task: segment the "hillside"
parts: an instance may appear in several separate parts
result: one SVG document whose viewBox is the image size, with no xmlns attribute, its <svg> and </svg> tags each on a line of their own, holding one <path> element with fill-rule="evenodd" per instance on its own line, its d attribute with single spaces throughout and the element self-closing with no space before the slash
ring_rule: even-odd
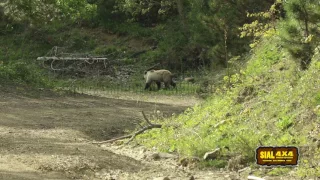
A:
<svg viewBox="0 0 320 180">
<path fill-rule="evenodd" d="M 245 67 L 237 74 L 233 74 L 234 83 L 232 88 L 219 89 L 203 104 L 191 108 L 181 115 L 168 119 L 163 122 L 167 127 L 160 130 L 154 130 L 139 139 L 142 143 L 151 147 L 156 147 L 163 151 L 179 153 L 187 157 L 197 157 L 201 159 L 205 153 L 221 147 L 221 155 L 214 160 L 200 162 L 204 166 L 227 167 L 231 170 L 237 170 L 249 166 L 254 168 L 253 172 L 258 175 L 285 175 L 294 169 L 294 176 L 303 177 L 320 177 L 319 161 L 320 134 L 319 130 L 320 114 L 320 55 L 318 50 L 313 57 L 310 68 L 305 71 L 299 70 L 299 65 L 294 62 L 290 56 L 280 45 L 280 39 L 274 36 L 265 39 L 255 48 L 249 58 Z M 261 172 L 255 164 L 255 149 L 260 146 L 297 146 L 300 151 L 300 159 L 298 168 L 293 167 L 283 168 L 274 168 Z"/>
</svg>

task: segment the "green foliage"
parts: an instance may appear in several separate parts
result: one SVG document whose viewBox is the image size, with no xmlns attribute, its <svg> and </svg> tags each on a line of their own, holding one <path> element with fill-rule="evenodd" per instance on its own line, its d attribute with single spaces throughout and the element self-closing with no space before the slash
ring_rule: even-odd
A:
<svg viewBox="0 0 320 180">
<path fill-rule="evenodd" d="M 230 154 L 240 154 L 245 157 L 248 162 L 254 162 L 255 150 L 259 145 L 270 146 L 287 146 L 292 145 L 297 146 L 304 145 L 308 141 L 307 134 L 315 127 L 311 124 L 318 122 L 318 117 L 312 116 L 305 121 L 304 115 L 309 114 L 316 105 L 309 104 L 316 99 L 319 93 L 320 87 L 320 80 L 317 75 L 320 70 L 317 65 L 319 59 L 318 55 L 314 57 L 309 70 L 305 72 L 298 71 L 297 65 L 290 60 L 286 52 L 280 45 L 281 39 L 277 37 L 264 37 L 260 44 L 254 48 L 243 75 L 242 81 L 238 82 L 236 86 L 228 90 L 217 92 L 204 103 L 187 110 L 183 114 L 164 121 L 164 128 L 159 130 L 153 130 L 149 133 L 145 134 L 139 141 L 151 147 L 155 146 L 164 151 L 176 152 L 186 156 L 193 156 L 202 157 L 205 153 L 219 147 L 228 147 L 230 152 L 226 151 L 222 152 L 221 157 Z M 271 171 L 271 175 L 279 175 L 288 171 L 284 169 Z M 203 162 L 203 164 L 216 166 L 219 161 L 223 162 L 223 157 L 215 162 Z M 313 176 L 315 172 L 308 171 L 307 176 Z M 171 125 L 174 124 L 174 129 Z"/>
<path fill-rule="evenodd" d="M 315 98 L 315 103 L 316 105 L 320 105 L 320 93 L 319 91 Z"/>
<path fill-rule="evenodd" d="M 141 37 L 139 38 L 145 37 L 143 38 L 150 37 L 152 34 L 152 30 L 144 27 L 139 24 L 140 23 L 132 22 L 122 22 L 110 21 L 106 21 L 108 22 L 103 22 L 102 26 L 112 33 L 116 33 L 123 36 L 124 35 L 130 36 L 133 37 Z"/>
<path fill-rule="evenodd" d="M 175 3 L 174 1 L 164 0 L 158 0 L 150 2 L 151 1 L 144 0 L 138 1 L 134 1 L 116 0 L 115 6 L 116 12 L 119 11 L 127 14 L 131 16 L 131 20 L 134 20 L 143 21 L 143 23 L 152 23 L 156 22 L 160 19 L 163 18 L 175 9 Z"/>
<path fill-rule="evenodd" d="M 283 29 L 281 35 L 285 46 L 293 57 L 299 61 L 302 69 L 307 69 L 310 64 L 312 57 L 314 53 L 314 49 L 318 46 L 319 38 L 318 34 L 320 30 L 318 26 L 320 14 L 320 7 L 318 1 L 312 0 L 301 1 L 299 0 L 293 0 L 284 4 L 287 14 L 287 18 L 282 24 Z"/>
<path fill-rule="evenodd" d="M 248 42 L 248 38 L 242 39 L 239 36 L 240 31 L 239 29 L 243 24 L 247 22 L 247 16 L 246 12 L 255 10 L 259 11 L 264 10 L 270 6 L 269 2 L 265 1 L 261 1 L 258 5 L 255 1 L 247 0 L 236 1 L 234 2 L 228 1 L 212 0 L 208 1 L 199 0 L 190 2 L 191 6 L 191 11 L 189 16 L 194 18 L 198 23 L 194 25 L 197 27 L 204 27 L 208 30 L 209 34 L 207 33 L 204 37 L 209 38 L 211 48 L 209 52 L 211 58 L 215 59 L 216 62 L 221 62 L 226 64 L 225 60 L 226 58 L 224 43 L 225 37 L 224 39 L 225 32 L 227 35 L 227 40 L 228 56 L 236 56 L 248 50 L 247 46 L 249 41 Z"/>
<path fill-rule="evenodd" d="M 224 76 L 223 81 L 224 79 L 224 83 L 226 86 L 225 85 L 224 89 L 228 89 L 229 87 L 233 87 L 237 85 L 242 83 L 244 73 L 243 75 L 241 71 L 240 73 L 235 73 L 229 76 Z"/>
<path fill-rule="evenodd" d="M 320 150 L 319 148 L 312 152 L 314 156 L 313 157 L 313 158 L 302 160 L 304 161 L 300 161 L 300 165 L 302 167 L 298 169 L 297 174 L 301 177 L 319 177 L 320 175 L 320 165 L 319 167 L 318 163 L 320 160 Z"/>
<path fill-rule="evenodd" d="M 53 0 L 46 0 L 42 1 L 36 0 L 32 1 L 28 0 L 9 0 L 3 8 L 7 16 L 15 20 L 15 21 L 24 22 L 28 25 L 39 26 L 55 21 L 67 21 L 74 22 L 77 20 L 86 20 L 93 19 L 95 15 L 96 9 L 95 5 L 88 4 L 86 0 L 71 0 L 67 1 Z"/>
<path fill-rule="evenodd" d="M 252 57 L 258 60 L 252 62 L 248 65 L 246 69 L 245 74 L 249 74 L 252 76 L 254 76 L 262 73 L 267 68 L 276 63 L 280 61 L 282 57 L 280 51 L 281 51 L 281 47 L 278 45 L 274 43 L 270 43 L 270 41 L 264 41 L 266 42 L 261 42 L 257 48 L 260 51 L 255 51 Z M 279 42 L 279 38 L 275 37 L 270 38 L 275 41 Z"/>
<path fill-rule="evenodd" d="M 289 127 L 293 125 L 293 120 L 289 117 L 283 116 L 285 117 L 281 117 L 276 124 L 276 125 L 279 129 L 284 130 L 288 129 Z"/>
<path fill-rule="evenodd" d="M 280 167 L 278 168 L 276 168 L 272 169 L 269 173 L 268 171 L 268 175 L 274 176 L 287 175 L 291 170 L 292 172 L 292 168 Z"/>
<path fill-rule="evenodd" d="M 38 87 L 45 87 L 50 86 L 50 84 L 48 80 L 41 70 L 37 67 L 35 65 L 29 64 L 23 61 L 18 61 L 18 62 L 7 64 L 9 65 L 3 65 L 5 64 L 0 65 L 0 81 L 5 84 L 15 83 L 32 85 Z"/>
<path fill-rule="evenodd" d="M 154 29 L 153 34 L 151 38 L 159 42 L 157 46 L 159 47 L 155 50 L 150 52 L 142 56 L 142 58 L 147 59 L 151 59 L 151 61 L 158 62 L 160 61 L 164 64 L 168 64 L 168 66 L 172 68 L 176 68 L 180 67 L 181 63 L 181 59 L 189 55 L 185 53 L 184 49 L 186 49 L 188 44 L 188 40 L 181 32 L 181 25 L 180 27 L 177 20 L 172 20 L 174 21 L 170 21 L 166 24 L 158 26 Z"/>
<path fill-rule="evenodd" d="M 68 37 L 67 44 L 66 44 L 70 49 L 78 51 L 85 50 L 91 50 L 96 47 L 96 42 L 97 40 L 91 38 L 91 36 L 85 33 L 84 33 L 77 29 L 76 29 L 71 30 L 70 34 L 72 35 Z"/>
<path fill-rule="evenodd" d="M 202 0 L 192 1 L 186 0 L 166 1 L 168 0 L 146 1 L 103 0 L 94 2 L 102 12 L 99 16 L 104 19 L 103 24 L 110 29 L 116 32 L 130 34 L 148 36 L 157 42 L 159 48 L 155 52 L 148 54 L 143 58 L 152 59 L 151 61 L 164 61 L 163 64 L 167 64 L 173 68 L 178 68 L 183 65 L 186 67 L 203 66 L 209 67 L 213 64 L 221 63 L 225 63 L 224 41 L 223 34 L 227 31 L 228 41 L 227 43 L 229 55 L 234 56 L 239 55 L 248 50 L 248 38 L 239 39 L 239 29 L 246 20 L 246 11 L 257 10 L 268 10 L 265 8 L 273 5 L 267 1 L 263 1 L 258 4 L 253 1 L 245 0 L 235 2 L 229 2 L 217 0 L 212 0 L 207 2 Z M 128 26 L 117 23 L 126 19 L 130 20 L 130 22 L 137 22 L 141 25 L 154 27 L 152 33 L 145 31 L 141 31 L 141 27 L 137 26 Z M 119 15 L 120 19 L 115 18 L 114 15 Z M 120 16 L 124 14 L 129 16 Z M 116 9 L 112 9 L 113 5 Z"/>
<path fill-rule="evenodd" d="M 91 20 L 91 21 L 95 19 L 97 9 L 96 5 L 88 4 L 87 0 L 75 0 L 61 1 L 57 0 L 56 3 L 58 11 L 60 11 L 60 18 L 74 21 L 85 20 Z"/>
<path fill-rule="evenodd" d="M 242 38 L 247 37 L 254 37 L 253 42 L 250 46 L 250 47 L 254 47 L 258 44 L 261 37 L 266 36 L 271 36 L 276 34 L 275 20 L 281 15 L 281 10 L 276 7 L 281 7 L 282 5 L 282 1 L 280 0 L 276 0 L 274 4 L 272 5 L 271 6 L 269 10 L 264 12 L 251 13 L 247 13 L 247 17 L 250 18 L 255 18 L 255 20 L 249 24 L 250 23 L 245 23 L 241 28 L 240 26 L 241 33 L 240 37 Z"/>
<path fill-rule="evenodd" d="M 30 85 L 36 87 L 52 87 L 52 82 L 48 78 L 47 74 L 38 65 L 35 61 L 36 57 L 40 56 L 48 52 L 48 49 L 53 47 L 45 43 L 46 39 L 46 36 L 43 36 L 40 31 L 35 32 L 31 30 L 24 33 L 20 33 L 14 30 L 13 31 L 14 35 L 8 34 L 0 37 L 0 79 L 1 83 L 6 84 L 19 84 Z"/>
</svg>

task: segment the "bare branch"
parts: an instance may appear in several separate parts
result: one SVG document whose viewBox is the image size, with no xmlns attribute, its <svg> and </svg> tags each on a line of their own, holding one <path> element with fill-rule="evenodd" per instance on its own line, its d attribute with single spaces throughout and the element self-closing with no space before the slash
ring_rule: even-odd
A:
<svg viewBox="0 0 320 180">
<path fill-rule="evenodd" d="M 53 63 L 56 61 L 54 60 L 52 61 L 50 66 L 52 70 L 57 71 L 62 70 L 60 69 L 56 69 L 53 67 Z"/>
<path fill-rule="evenodd" d="M 58 57 L 52 56 L 54 57 L 38 57 L 37 60 L 44 61 L 51 60 L 55 60 L 53 61 L 58 60 L 64 61 L 73 60 L 85 61 L 92 60 L 94 61 L 99 60 L 108 60 L 108 58 L 97 57 L 93 58 L 95 57 L 84 57 L 86 58 L 82 57 Z"/>
<path fill-rule="evenodd" d="M 146 116 L 144 112 L 142 111 L 141 111 L 143 115 L 144 118 L 149 125 L 151 125 L 152 124 Z"/>
<path fill-rule="evenodd" d="M 142 110 L 142 114 L 144 118 L 148 125 L 144 127 L 141 128 L 141 129 L 130 135 L 127 135 L 112 139 L 106 141 L 94 142 L 92 143 L 94 144 L 98 144 L 109 143 L 120 140 L 130 138 L 126 143 L 127 144 L 131 142 L 137 135 L 141 134 L 147 130 L 155 128 L 162 128 L 162 125 L 160 124 L 152 124 L 146 116 L 144 112 Z"/>
<path fill-rule="evenodd" d="M 134 133 L 131 137 L 126 143 L 127 144 L 131 142 L 136 136 L 143 133 L 144 131 L 155 128 L 160 128 L 163 126 L 159 124 L 151 124 L 147 126 Z"/>
<path fill-rule="evenodd" d="M 116 138 L 105 141 L 96 142 L 92 142 L 92 144 L 98 144 L 109 143 L 120 140 L 125 139 L 132 137 L 132 135 L 125 135 L 127 136 L 123 136 Z"/>
</svg>

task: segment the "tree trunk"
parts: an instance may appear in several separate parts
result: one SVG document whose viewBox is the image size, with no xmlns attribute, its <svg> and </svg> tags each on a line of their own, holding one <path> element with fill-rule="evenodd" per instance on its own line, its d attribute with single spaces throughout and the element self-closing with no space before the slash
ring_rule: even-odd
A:
<svg viewBox="0 0 320 180">
<path fill-rule="evenodd" d="M 309 24 L 308 26 L 309 22 L 308 12 L 306 8 L 305 9 L 305 4 L 302 6 L 303 10 L 304 19 L 305 31 L 305 37 L 307 38 L 309 35 L 309 26 L 308 28 Z"/>
</svg>

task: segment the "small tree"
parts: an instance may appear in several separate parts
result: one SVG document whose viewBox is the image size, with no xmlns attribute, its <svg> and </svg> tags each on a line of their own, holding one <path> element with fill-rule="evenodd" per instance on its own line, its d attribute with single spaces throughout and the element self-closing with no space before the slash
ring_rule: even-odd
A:
<svg viewBox="0 0 320 180">
<path fill-rule="evenodd" d="M 139 22 L 142 24 L 148 25 L 159 22 L 160 20 L 165 19 L 169 17 L 169 15 L 172 15 L 172 12 L 176 13 L 177 11 L 177 7 L 179 4 L 179 8 L 182 12 L 183 8 L 183 4 L 181 0 L 177 0 L 176 4 L 175 1 L 167 0 L 156 0 L 152 1 L 146 0 L 115 0 L 115 4 L 114 7 L 115 11 L 113 12 L 119 12 L 124 13 L 129 16 L 130 20 Z M 111 1 L 109 0 L 103 0 L 106 1 Z"/>
<path fill-rule="evenodd" d="M 281 34 L 284 41 L 284 45 L 295 59 L 300 59 L 300 64 L 302 69 L 307 69 L 310 63 L 312 57 L 314 53 L 314 49 L 318 46 L 320 30 L 319 26 L 320 18 L 320 6 L 318 0 L 291 0 L 284 3 L 284 7 L 287 13 L 287 17 L 284 23 L 284 27 L 285 33 Z"/>
<path fill-rule="evenodd" d="M 244 24 L 248 22 L 248 17 L 246 16 L 248 12 L 253 13 L 264 11 L 272 4 L 268 1 L 264 0 L 258 2 L 255 0 L 239 0 L 235 1 L 215 0 L 197 0 L 190 2 L 191 6 L 191 10 L 190 16 L 196 17 L 203 27 L 208 29 L 209 34 L 205 35 L 207 39 L 210 39 L 211 47 L 208 53 L 210 58 L 214 60 L 215 62 L 219 62 L 227 68 L 227 61 L 228 57 L 236 56 L 240 55 L 245 52 L 249 49 L 247 45 L 249 41 L 249 38 L 242 38 L 241 40 L 239 36 L 240 32 L 240 27 Z M 225 42 L 226 38 L 226 31 L 228 41 Z M 226 54 L 226 44 L 228 48 Z"/>
<path fill-rule="evenodd" d="M 250 45 L 251 49 L 252 48 L 258 44 L 260 40 L 260 38 L 264 36 L 268 36 L 276 34 L 276 23 L 278 18 L 279 20 L 282 16 L 284 11 L 282 7 L 282 0 L 276 0 L 267 11 L 260 12 L 254 13 L 247 13 L 247 17 L 254 20 L 250 23 L 246 23 L 240 28 L 241 32 L 240 38 L 249 37 L 253 37 L 253 41 Z"/>
</svg>

